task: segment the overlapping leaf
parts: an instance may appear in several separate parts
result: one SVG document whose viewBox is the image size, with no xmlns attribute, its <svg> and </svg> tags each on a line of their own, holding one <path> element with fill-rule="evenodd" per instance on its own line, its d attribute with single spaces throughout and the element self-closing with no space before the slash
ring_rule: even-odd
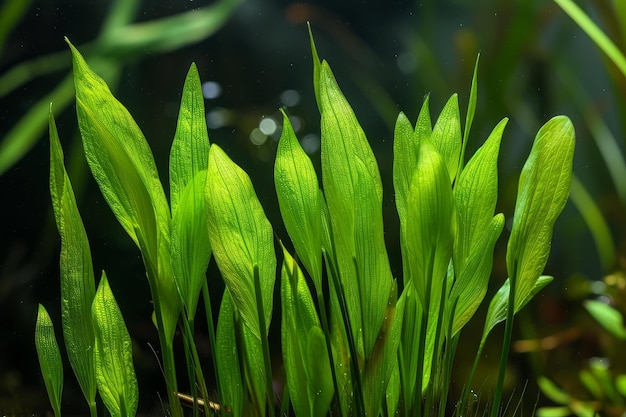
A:
<svg viewBox="0 0 626 417">
<path fill-rule="evenodd" d="M 322 180 L 328 208 L 339 272 L 345 292 L 353 332 L 360 330 L 364 336 L 357 337 L 357 343 L 365 356 L 370 355 L 385 314 L 386 298 L 391 289 L 392 279 L 384 242 L 382 218 L 382 185 L 376 160 L 364 134 L 350 106 L 339 88 L 328 63 L 322 61 L 319 78 L 322 146 Z"/>
<path fill-rule="evenodd" d="M 122 226 L 141 250 L 154 298 L 159 296 L 160 314 L 163 318 L 166 341 L 172 340 L 178 315 L 180 302 L 173 277 L 170 258 L 170 212 L 150 149 L 141 131 L 125 107 L 114 98 L 105 82 L 89 68 L 79 52 L 69 43 L 72 51 L 78 120 L 86 156 L 91 170 L 106 200 Z"/>
<path fill-rule="evenodd" d="M 209 162 L 206 186 L 206 204 L 208 216 L 208 228 L 211 246 L 216 260 L 229 291 L 234 305 L 245 325 L 259 340 L 267 336 L 260 333 L 254 286 L 254 268 L 258 266 L 265 319 L 265 323 L 270 324 L 272 309 L 272 297 L 275 279 L 276 261 L 274 253 L 273 234 L 272 229 L 257 198 L 250 179 L 246 173 L 231 160 L 217 145 L 213 144 L 209 154 Z"/>
<path fill-rule="evenodd" d="M 66 349 L 70 363 L 85 397 L 90 406 L 95 410 L 96 386 L 92 350 L 94 335 L 91 318 L 91 306 L 95 292 L 95 283 L 89 242 L 77 206 L 73 190 L 63 162 L 63 155 L 53 115 L 50 110 L 49 117 L 50 143 L 50 190 L 56 224 L 61 238 L 60 269 L 62 326 Z"/>
<path fill-rule="evenodd" d="M 291 400 L 295 413 L 299 416 L 326 416 L 334 393 L 329 359 L 324 335 L 316 312 L 314 303 L 301 270 L 288 252 L 283 249 L 284 259 L 281 271 L 281 300 L 282 310 L 281 337 L 287 382 Z"/>
<path fill-rule="evenodd" d="M 311 161 L 298 142 L 288 117 L 284 113 L 283 122 L 283 128 L 277 151 L 274 172 L 276 191 L 283 221 L 295 248 L 296 252 L 313 280 L 317 293 L 321 294 L 322 290 L 321 228 L 321 198 L 317 176 Z"/>
<path fill-rule="evenodd" d="M 170 194 L 172 217 L 171 255 L 173 272 L 184 304 L 190 317 L 195 313 L 199 294 L 202 284 L 206 278 L 206 271 L 211 254 L 210 244 L 207 229 L 205 201 L 205 188 L 209 149 L 209 142 L 204 109 L 204 100 L 197 68 L 193 63 L 187 75 L 183 91 L 177 127 L 170 155 Z"/>
</svg>

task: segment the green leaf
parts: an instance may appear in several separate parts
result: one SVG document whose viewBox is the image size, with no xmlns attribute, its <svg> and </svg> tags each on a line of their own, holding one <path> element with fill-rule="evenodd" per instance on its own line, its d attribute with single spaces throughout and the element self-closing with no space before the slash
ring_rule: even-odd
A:
<svg viewBox="0 0 626 417">
<path fill-rule="evenodd" d="M 123 318 L 109 285 L 104 270 L 92 306 L 92 319 L 95 332 L 94 359 L 98 389 L 105 405 L 113 417 L 121 417 L 134 416 L 136 412 L 138 403 L 138 387 L 132 357 L 132 343 L 124 322 Z"/>
<path fill-rule="evenodd" d="M 524 166 L 520 177 L 518 193 L 511 234 L 508 244 L 506 257 L 508 276 L 515 280 L 515 298 L 516 312 L 532 290 L 546 264 L 549 254 L 553 227 L 568 198 L 572 173 L 572 166 L 575 142 L 573 125 L 566 116 L 557 116 L 548 121 L 538 132 L 529 156 Z"/>
<path fill-rule="evenodd" d="M 171 261 L 175 279 L 189 318 L 195 314 L 199 295 L 202 284 L 206 278 L 206 271 L 211 254 L 211 249 L 207 229 L 205 201 L 205 188 L 209 149 L 209 142 L 204 109 L 204 100 L 197 68 L 193 63 L 187 75 L 183 91 L 177 127 L 170 155 L 170 190 L 172 213 L 171 246 Z"/>
<path fill-rule="evenodd" d="M 596 44 L 609 58 L 626 78 L 626 57 L 607 35 L 598 27 L 582 9 L 571 0 L 554 0 L 587 34 Z M 621 3 L 616 0 L 615 4 Z M 617 16 L 624 16 L 618 13 Z"/>
<path fill-rule="evenodd" d="M 558 387 L 555 383 L 548 379 L 544 377 L 539 377 L 537 382 L 539 387 L 544 394 L 551 400 L 559 404 L 565 405 L 569 403 L 571 398 L 569 394 Z"/>
<path fill-rule="evenodd" d="M 359 353 L 369 357 L 382 322 L 392 279 L 385 246 L 382 222 L 382 184 L 376 160 L 363 131 L 353 111 L 340 89 L 328 64 L 325 60 L 321 65 L 320 84 L 322 180 L 328 208 L 340 278 L 345 291 L 351 325 Z"/>
<path fill-rule="evenodd" d="M 413 176 L 408 197 L 407 242 L 410 278 L 416 290 L 417 296 L 424 311 L 428 311 L 430 304 L 431 294 L 438 298 L 441 292 L 441 286 L 446 276 L 452 250 L 452 233 L 453 197 L 446 166 L 437 149 L 426 139 L 420 145 L 418 161 Z"/>
<path fill-rule="evenodd" d="M 467 324 L 479 307 L 487 291 L 489 278 L 492 269 L 493 261 L 493 250 L 496 242 L 502 231 L 504 224 L 504 215 L 498 214 L 492 220 L 475 243 L 475 254 L 462 267 L 457 273 L 457 278 L 451 290 L 450 299 L 456 302 L 453 321 L 452 332 L 452 336 L 459 332 L 464 325 Z M 455 304 L 448 303 L 449 308 Z"/>
<path fill-rule="evenodd" d="M 404 311 L 404 304 L 398 304 L 397 293 L 394 281 L 394 286 L 390 293 L 386 308 L 384 320 L 371 355 L 365 364 L 365 368 L 363 374 L 363 388 L 367 415 L 378 415 L 383 411 L 385 395 L 394 370 L 397 366 L 397 354 L 400 343 Z"/>
<path fill-rule="evenodd" d="M 166 341 L 172 341 L 180 304 L 171 268 L 170 253 L 170 210 L 156 168 L 152 153 L 141 131 L 125 107 L 114 98 L 105 82 L 89 68 L 80 53 L 67 41 L 72 51 L 78 120 L 86 156 L 91 170 L 106 200 L 120 223 L 141 251 L 147 271 L 153 298 L 159 297 L 160 314 L 163 318 Z"/>
<path fill-rule="evenodd" d="M 494 296 L 491 301 L 489 306 L 481 340 L 481 345 L 483 345 L 490 331 L 499 323 L 506 320 L 509 300 L 510 283 L 508 278 Z M 540 291 L 553 280 L 553 276 L 544 276 L 539 277 L 536 281 L 531 291 L 515 310 L 515 314 L 519 311 Z"/>
<path fill-rule="evenodd" d="M 321 62 L 318 55 L 314 41 L 311 26 L 309 22 L 307 22 L 307 26 L 309 34 L 310 44 L 312 54 L 313 66 L 313 79 L 314 91 L 318 108 L 321 113 L 320 87 L 319 82 L 321 70 Z"/>
<path fill-rule="evenodd" d="M 626 339 L 626 328 L 623 322 L 623 317 L 619 311 L 609 305 L 606 304 L 599 301 L 591 300 L 584 301 L 584 306 L 591 316 L 604 328 L 614 336 L 621 339 Z"/>
<path fill-rule="evenodd" d="M 281 215 L 287 231 L 293 243 L 296 253 L 313 280 L 317 294 L 322 294 L 321 222 L 320 191 L 317 176 L 311 161 L 298 142 L 288 117 L 283 112 L 283 128 L 277 151 L 276 159 L 274 167 L 274 179 Z"/>
<path fill-rule="evenodd" d="M 206 185 L 206 202 L 208 217 L 208 227 L 211 245 L 218 266 L 231 295 L 233 304 L 241 316 L 244 324 L 259 341 L 265 336 L 260 333 L 254 286 L 254 267 L 258 266 L 266 325 L 269 327 L 272 311 L 272 300 L 276 269 L 272 228 L 258 200 L 248 175 L 231 160 L 217 145 L 213 144 L 209 154 L 209 164 Z"/>
<path fill-rule="evenodd" d="M 283 248 L 284 259 L 281 271 L 281 303 L 282 307 L 281 338 L 287 383 L 292 404 L 296 415 L 303 416 L 326 416 L 334 391 L 325 337 L 320 325 L 315 306 L 302 272 L 290 254 Z"/>
<path fill-rule="evenodd" d="M 492 221 L 493 214 L 496 206 L 498 193 L 498 181 L 497 162 L 502 135 L 508 120 L 504 118 L 493 130 L 486 141 L 476 152 L 462 172 L 454 188 L 456 222 L 457 224 L 454 246 L 454 263 L 456 271 L 460 271 L 472 256 L 480 256 L 484 255 L 473 250 L 477 241 Z"/>
<path fill-rule="evenodd" d="M 188 72 L 183 89 L 180 109 L 178 117 L 177 126 L 170 154 L 170 189 L 171 211 L 175 212 L 179 204 L 180 197 L 190 181 L 200 172 L 207 169 L 209 150 L 209 139 L 206 124 L 204 101 L 200 79 L 196 65 L 192 64 Z"/>
<path fill-rule="evenodd" d="M 52 321 L 45 307 L 39 304 L 35 332 L 35 343 L 42 374 L 50 402 L 54 412 L 55 417 L 60 417 L 61 403 L 61 399 L 63 387 L 63 366 L 61 357 L 54 330 Z"/>
<path fill-rule="evenodd" d="M 465 152 L 467 144 L 469 139 L 469 135 L 474 118 L 477 101 L 477 95 L 478 91 L 477 84 L 478 66 L 479 62 L 480 54 L 478 54 L 476 60 L 473 73 L 471 84 L 470 94 L 468 104 L 468 106 L 463 134 L 462 148 L 461 152 L 459 169 L 459 173 L 462 172 L 464 165 Z"/>
<path fill-rule="evenodd" d="M 223 396 L 220 400 L 224 410 L 230 410 L 234 417 L 238 417 L 242 416 L 243 399 L 243 390 L 239 359 L 239 347 L 236 341 L 235 330 L 235 319 L 233 307 L 229 291 L 227 288 L 224 292 L 219 312 L 216 335 L 217 342 L 215 355 L 217 356 L 218 375 L 220 379 L 220 387 L 222 388 Z"/>
<path fill-rule="evenodd" d="M 431 142 L 439 152 L 446 165 L 451 183 L 453 182 L 458 170 L 462 143 L 461 142 L 461 131 L 458 101 L 458 97 L 455 93 L 450 98 L 441 112 L 433 128 L 430 138 Z"/>
<path fill-rule="evenodd" d="M 95 411 L 96 382 L 91 348 L 94 342 L 94 333 L 91 318 L 91 307 L 95 292 L 95 283 L 89 243 L 77 206 L 72 186 L 63 163 L 64 158 L 53 115 L 50 109 L 49 118 L 50 142 L 50 180 L 49 184 L 55 219 L 61 239 L 60 268 L 62 325 L 66 349 L 70 363 L 78 380 L 82 391 L 91 409 Z"/>
</svg>

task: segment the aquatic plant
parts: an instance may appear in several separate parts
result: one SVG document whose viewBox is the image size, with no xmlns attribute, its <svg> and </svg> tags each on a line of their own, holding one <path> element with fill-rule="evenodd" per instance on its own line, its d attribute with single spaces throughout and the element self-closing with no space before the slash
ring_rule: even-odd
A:
<svg viewBox="0 0 626 417">
<path fill-rule="evenodd" d="M 292 412 L 297 416 L 354 415 L 445 415 L 455 353 L 463 328 L 471 320 L 486 295 L 493 262 L 493 249 L 505 225 L 504 214 L 494 214 L 497 200 L 497 160 L 506 119 L 500 122 L 473 156 L 465 158 L 477 99 L 477 61 L 465 122 L 462 128 L 457 95 L 451 96 L 433 125 L 427 97 L 414 125 L 400 112 L 394 132 L 393 182 L 400 227 L 402 278 L 392 276 L 384 238 L 382 181 L 376 160 L 365 134 L 326 61 L 320 60 L 311 36 L 315 96 L 321 116 L 321 184 L 309 156 L 303 151 L 285 112 L 274 168 L 274 179 L 281 215 L 293 249 L 276 238 L 248 176 L 218 145 L 209 143 L 198 71 L 192 64 L 185 82 L 176 132 L 170 155 L 170 197 L 166 198 L 149 145 L 132 117 L 71 44 L 78 122 L 89 167 L 112 211 L 141 252 L 154 305 L 154 321 L 159 335 L 171 415 L 182 416 L 173 349 L 175 329 L 181 329 L 194 413 L 264 416 L 276 413 L 267 333 L 274 313 L 273 297 L 280 260 L 281 347 L 287 382 L 281 398 L 281 414 Z M 135 415 L 137 388 L 127 331 L 104 272 L 96 291 L 89 245 L 65 169 L 54 118 L 50 112 L 51 167 L 50 187 L 61 243 L 62 324 L 67 354 L 94 416 L 96 389 L 112 416 Z M 553 278 L 541 275 L 548 259 L 553 226 L 569 195 L 575 134 L 570 119 L 557 115 L 539 130 L 521 175 L 506 257 L 508 277 L 491 300 L 475 364 L 480 358 L 487 336 L 499 322 L 507 322 L 499 376 L 490 414 L 498 415 L 514 316 Z M 43 373 L 55 412 L 60 413 L 61 366 L 51 323 L 42 306 L 36 333 Z M 219 401 L 208 402 L 208 388 L 193 340 L 194 320 L 201 293 L 208 326 Z M 213 319 L 205 269 L 213 254 L 225 284 L 216 325 Z M 471 379 L 455 407 L 458 415 L 464 415 Z"/>
</svg>

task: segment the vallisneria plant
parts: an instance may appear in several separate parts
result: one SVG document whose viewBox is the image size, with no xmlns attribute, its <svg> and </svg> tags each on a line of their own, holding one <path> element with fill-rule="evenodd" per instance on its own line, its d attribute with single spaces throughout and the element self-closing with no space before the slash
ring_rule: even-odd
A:
<svg viewBox="0 0 626 417">
<path fill-rule="evenodd" d="M 328 63 L 319 59 L 311 37 L 314 66 L 314 91 L 321 117 L 321 185 L 309 156 L 304 152 L 285 113 L 273 171 L 281 215 L 293 249 L 276 238 L 247 174 L 208 138 L 200 80 L 193 64 L 185 82 L 176 132 L 170 156 L 170 197 L 166 199 L 149 145 L 132 117 L 72 46 L 77 115 L 87 161 L 104 196 L 122 226 L 141 251 L 154 305 L 154 320 L 159 335 L 171 416 L 183 416 L 173 352 L 175 328 L 181 329 L 193 413 L 271 416 L 277 414 L 267 334 L 274 315 L 273 296 L 280 263 L 281 348 L 287 384 L 280 400 L 280 415 L 315 416 L 362 416 L 367 415 L 444 416 L 456 349 L 463 329 L 486 296 L 493 260 L 493 250 L 505 223 L 504 214 L 494 214 L 497 198 L 497 159 L 506 119 L 499 123 L 479 149 L 468 159 L 465 154 L 477 100 L 476 69 L 473 77 L 467 114 L 462 128 L 457 96 L 453 95 L 432 125 L 427 98 L 414 125 L 400 112 L 394 133 L 393 185 L 401 228 L 402 278 L 392 276 L 384 238 L 382 182 L 375 156 L 357 119 L 337 83 Z M 54 120 L 50 114 L 51 161 L 50 189 L 61 242 L 62 327 L 68 356 L 94 417 L 97 391 L 112 416 L 132 416 L 136 412 L 138 392 L 128 334 L 104 272 L 96 291 L 88 242 L 65 169 Z M 548 259 L 553 226 L 567 199 L 572 171 L 574 132 L 571 122 L 563 115 L 549 120 L 538 132 L 521 176 L 506 258 L 508 278 L 491 301 L 476 361 L 492 328 L 506 320 L 500 376 L 491 408 L 492 417 L 499 414 L 504 372 L 514 316 L 552 278 L 541 275 Z M 62 379 L 60 358 L 50 319 L 41 307 L 35 334 L 43 373 L 55 413 L 59 416 Z M 212 347 L 218 401 L 209 403 L 203 369 L 193 342 L 194 322 L 201 293 Z M 213 254 L 226 285 L 215 326 L 205 270 Z M 465 415 L 467 392 L 455 403 L 456 415 Z"/>
</svg>

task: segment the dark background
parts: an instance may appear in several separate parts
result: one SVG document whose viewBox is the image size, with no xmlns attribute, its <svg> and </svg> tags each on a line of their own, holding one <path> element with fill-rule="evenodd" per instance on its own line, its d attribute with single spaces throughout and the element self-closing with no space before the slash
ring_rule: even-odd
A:
<svg viewBox="0 0 626 417">
<path fill-rule="evenodd" d="M 551 1 L 528 0 L 438 1 L 293 1 L 245 0 L 217 33 L 199 42 L 166 52 L 139 50 L 115 57 L 115 51 L 106 52 L 120 71 L 118 77 L 109 81 L 117 97 L 132 113 L 151 146 L 163 181 L 167 185 L 167 162 L 184 78 L 191 62 L 196 62 L 202 80 L 219 83 L 222 94 L 206 101 L 207 114 L 228 116 L 223 126 L 210 125 L 209 137 L 250 174 L 259 198 L 278 235 L 286 238 L 277 208 L 272 179 L 273 162 L 279 131 L 260 146 L 250 142 L 250 133 L 265 116 L 280 121 L 281 93 L 294 89 L 301 100 L 286 110 L 302 123 L 297 136 L 315 141 L 319 122 L 312 86 L 312 67 L 306 21 L 310 21 L 321 58 L 327 59 L 362 125 L 378 159 L 385 188 L 385 215 L 388 249 L 395 276 L 401 275 L 397 225 L 391 178 L 393 125 L 399 110 L 415 120 L 424 97 L 430 93 L 432 121 L 451 94 L 458 92 L 463 121 L 476 54 L 480 52 L 478 104 L 468 152 L 479 146 L 499 119 L 510 117 L 500 153 L 500 210 L 511 221 L 518 175 L 538 128 L 555 114 L 568 114 L 577 129 L 575 171 L 606 219 L 617 249 L 604 257 L 614 262 L 603 264 L 587 224 L 570 201 L 555 228 L 552 255 L 545 272 L 557 278 L 520 316 L 515 340 L 555 335 L 558 347 L 530 355 L 512 352 L 509 388 L 517 386 L 516 396 L 528 381 L 526 400 L 533 404 L 537 396 L 536 376 L 544 373 L 577 391 L 576 374 L 590 357 L 617 350 L 619 345 L 596 327 L 580 306 L 582 299 L 598 295 L 620 300 L 603 282 L 607 274 L 624 269 L 626 217 L 606 167 L 591 136 L 584 115 L 593 109 L 606 122 L 624 156 L 625 86 L 585 34 Z M 34 325 L 38 302 L 44 304 L 51 313 L 60 336 L 58 262 L 59 240 L 52 216 L 48 187 L 49 160 L 47 135 L 43 136 L 0 179 L 0 413 L 11 415 L 43 414 L 48 407 L 34 348 Z M 108 209 L 82 158 L 74 110 L 72 106 L 55 114 L 70 173 L 90 241 L 96 274 L 105 268 L 136 346 L 136 364 L 141 394 L 140 413 L 159 415 L 158 391 L 163 392 L 161 374 L 147 344 L 159 345 L 149 317 L 152 309 L 140 254 Z M 6 38 L 0 61 L 0 76 L 19 63 L 68 49 L 63 39 L 66 35 L 79 49 L 96 38 L 113 1 L 32 0 Z M 53 55 L 49 63 L 63 68 L 34 79 L 0 97 L 0 141 L 29 108 L 69 73 L 68 55 Z M 135 21 L 151 21 L 211 4 L 202 0 L 176 1 L 140 1 Z M 491 375 L 497 367 L 500 334 L 495 332 L 478 379 L 485 396 L 490 396 Z M 68 415 L 86 413 L 73 376 L 67 366 L 64 409 Z M 459 352 L 459 385 L 477 347 L 472 334 L 481 332 L 483 312 Z M 605 0 L 581 2 L 587 11 L 610 32 L 613 27 Z M 504 237 L 497 251 L 490 296 L 506 277 Z M 213 263 L 208 274 L 215 295 L 223 286 Z M 278 318 L 274 318 L 271 331 L 278 349 Z M 574 99 L 578 90 L 585 91 L 585 99 Z M 319 150 L 310 156 L 319 163 Z"/>
</svg>

